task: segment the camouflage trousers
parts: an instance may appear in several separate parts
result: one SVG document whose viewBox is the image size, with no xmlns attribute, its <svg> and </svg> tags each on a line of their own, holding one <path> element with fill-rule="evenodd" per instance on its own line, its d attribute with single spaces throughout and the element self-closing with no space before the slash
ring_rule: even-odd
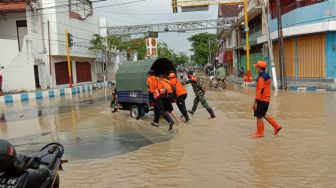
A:
<svg viewBox="0 0 336 188">
<path fill-rule="evenodd" d="M 199 103 L 200 102 L 204 108 L 208 110 L 209 109 L 211 109 L 206 100 L 204 96 L 204 94 L 197 94 L 199 95 L 195 95 L 197 96 L 195 97 L 192 109 L 192 112 L 195 112 Z"/>
</svg>

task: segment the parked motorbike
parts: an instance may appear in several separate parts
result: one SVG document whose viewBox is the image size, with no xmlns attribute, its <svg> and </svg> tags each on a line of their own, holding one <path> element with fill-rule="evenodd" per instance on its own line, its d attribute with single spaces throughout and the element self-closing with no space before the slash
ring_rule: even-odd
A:
<svg viewBox="0 0 336 188">
<path fill-rule="evenodd" d="M 226 84 L 225 79 L 223 80 L 219 80 L 214 76 L 210 76 L 209 79 L 209 88 L 211 92 L 212 88 L 223 88 L 221 89 L 226 90 L 226 86 L 227 88 Z"/>
<path fill-rule="evenodd" d="M 39 156 L 29 156 L 25 154 L 21 153 L 16 153 L 14 146 L 7 141 L 0 139 L 0 188 L 58 188 L 60 183 L 60 179 L 58 173 L 59 170 L 63 170 L 61 165 L 66 162 L 62 157 L 64 153 L 64 148 L 62 144 L 58 143 L 50 143 L 44 146 L 40 151 Z"/>
</svg>

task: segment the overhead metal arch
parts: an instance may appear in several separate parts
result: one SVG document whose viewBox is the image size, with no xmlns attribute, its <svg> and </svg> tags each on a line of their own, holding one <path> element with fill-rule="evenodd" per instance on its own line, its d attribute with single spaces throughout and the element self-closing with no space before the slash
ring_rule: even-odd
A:
<svg viewBox="0 0 336 188">
<path fill-rule="evenodd" d="M 244 0 L 175 0 L 176 2 L 171 4 L 173 8 L 182 7 L 180 8 L 187 7 L 193 7 L 202 6 L 217 5 L 224 4 L 228 5 L 232 5 L 243 4 L 244 2 Z"/>
<path fill-rule="evenodd" d="M 222 28 L 226 29 L 230 29 L 232 25 L 235 21 L 238 18 L 234 17 L 227 17 L 229 18 L 225 18 L 206 20 L 189 21 L 181 22 L 164 23 L 152 24 L 136 25 L 122 26 L 118 26 L 106 27 L 107 29 L 107 34 L 110 35 L 118 35 L 116 36 L 131 35 L 142 34 L 146 33 L 150 31 L 161 33 L 166 32 L 183 32 L 195 30 L 204 30 Z"/>
</svg>

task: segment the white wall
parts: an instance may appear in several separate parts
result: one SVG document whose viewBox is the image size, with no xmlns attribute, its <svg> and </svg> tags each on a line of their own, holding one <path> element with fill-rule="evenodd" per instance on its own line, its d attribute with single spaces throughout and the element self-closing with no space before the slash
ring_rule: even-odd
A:
<svg viewBox="0 0 336 188">
<path fill-rule="evenodd" d="M 0 66 L 6 67 L 0 72 L 3 76 L 4 80 L 3 85 L 3 91 L 6 92 L 31 91 L 35 91 L 35 82 L 33 64 L 34 66 L 34 60 L 32 57 L 32 44 L 35 39 L 31 37 L 28 37 L 28 33 L 23 39 L 23 45 L 20 53 L 19 51 L 16 24 L 16 20 L 27 20 L 25 12 L 18 14 L 10 14 L 6 16 L 2 19 L 0 19 L 0 57 Z M 28 22 L 27 25 L 28 28 Z"/>
<path fill-rule="evenodd" d="M 63 61 L 67 61 L 66 55 L 65 30 L 66 30 L 73 35 L 73 39 L 74 45 L 70 50 L 71 59 L 74 61 L 83 61 L 90 62 L 91 66 L 92 74 L 92 83 L 97 81 L 96 64 L 95 60 L 97 56 L 94 52 L 88 49 L 90 46 L 90 41 L 93 35 L 99 33 L 99 20 L 95 13 L 91 16 L 84 20 L 81 20 L 73 18 L 69 18 L 69 9 L 67 1 L 49 0 L 40 0 L 43 8 L 43 21 L 45 24 L 44 34 L 47 39 L 48 33 L 48 24 L 47 26 L 48 20 L 50 25 L 50 45 L 51 49 L 50 53 L 52 57 L 52 74 L 51 79 L 52 87 L 56 87 L 56 79 L 54 67 L 54 63 Z M 73 62 L 73 73 L 76 73 L 75 67 Z M 47 40 L 45 40 L 45 47 L 49 45 Z M 73 74 L 74 81 L 76 81 L 76 74 Z"/>
<path fill-rule="evenodd" d="M 93 82 L 97 81 L 95 63 L 96 54 L 88 49 L 90 45 L 89 42 L 92 38 L 93 34 L 99 33 L 98 17 L 94 16 L 90 16 L 85 20 L 80 20 L 69 17 L 68 6 L 62 6 L 68 4 L 68 1 L 48 0 L 39 0 L 39 4 L 45 9 L 38 11 L 30 11 L 27 7 L 27 12 L 18 14 L 9 14 L 0 19 L 0 66 L 5 66 L 4 70 L 0 71 L 4 76 L 4 91 L 31 91 L 35 90 L 34 65 L 38 65 L 40 86 L 43 90 L 49 87 L 56 87 L 55 72 L 53 62 L 66 61 L 65 38 L 65 30 L 68 30 L 74 37 L 74 45 L 71 50 L 72 59 L 80 58 L 91 63 L 92 71 L 92 76 Z M 27 35 L 24 40 L 24 49 L 21 54 L 19 51 L 16 30 L 16 20 L 27 20 Z M 50 32 L 51 42 L 50 40 L 51 51 L 48 50 L 48 20 L 50 24 Z M 49 53 L 54 60 L 51 64 L 51 71 L 48 57 Z"/>
<path fill-rule="evenodd" d="M 17 40 L 5 39 L 0 39 L 0 67 L 3 66 L 6 68 L 9 63 L 17 56 L 19 55 L 18 45 L 18 41 Z"/>
<path fill-rule="evenodd" d="M 16 14 L 9 14 L 4 17 L 1 17 L 0 20 L 0 38 L 3 39 L 8 39 L 17 40 L 17 36 L 16 23 L 17 20 L 26 20 L 26 14 L 24 13 L 18 13 Z"/>
<path fill-rule="evenodd" d="M 234 30 L 226 37 L 225 42 L 224 44 L 225 48 L 232 48 L 236 47 L 236 30 Z"/>
<path fill-rule="evenodd" d="M 0 67 L 2 66 L 6 67 L 19 53 L 19 49 L 17 36 L 16 23 L 17 20 L 25 20 L 25 14 L 23 13 L 21 14 L 12 14 L 0 20 Z"/>
<path fill-rule="evenodd" d="M 93 34 L 99 34 L 99 28 L 98 24 L 99 19 L 97 16 L 93 15 L 84 20 L 81 20 L 73 18 L 69 18 L 68 6 L 64 6 L 68 2 L 53 0 L 42 0 L 42 7 L 55 7 L 53 8 L 43 9 L 44 19 L 45 24 L 49 19 L 50 25 L 51 47 L 51 51 L 52 55 L 62 56 L 66 56 L 65 37 L 65 29 L 74 36 L 74 41 L 75 45 L 70 49 L 71 56 L 80 57 L 96 58 L 96 55 L 92 51 L 88 50 L 89 44 Z M 52 13 L 59 12 L 56 14 Z"/>
<path fill-rule="evenodd" d="M 3 91 L 6 92 L 32 91 L 36 90 L 35 89 L 35 80 L 34 76 L 33 59 L 28 55 L 31 53 L 31 49 L 30 45 L 31 41 L 27 41 L 27 37 L 25 37 L 24 44 L 22 51 L 19 55 L 15 57 L 7 67 L 2 71 L 3 79 L 4 79 L 3 84 Z"/>
</svg>

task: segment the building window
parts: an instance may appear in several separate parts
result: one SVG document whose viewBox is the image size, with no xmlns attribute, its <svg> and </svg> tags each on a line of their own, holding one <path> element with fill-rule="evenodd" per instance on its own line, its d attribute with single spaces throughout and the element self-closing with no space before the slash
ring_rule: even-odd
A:
<svg viewBox="0 0 336 188">
<path fill-rule="evenodd" d="M 93 14 L 92 2 L 88 0 L 70 0 L 69 14 L 70 18 L 74 18 L 82 20 L 84 20 L 86 19 Z"/>
<path fill-rule="evenodd" d="M 25 34 L 26 36 L 28 32 L 27 29 L 27 21 L 25 20 L 17 20 L 16 23 L 17 35 L 18 43 L 18 47 L 19 51 L 21 51 L 23 47 L 24 41 L 23 41 Z"/>
</svg>

